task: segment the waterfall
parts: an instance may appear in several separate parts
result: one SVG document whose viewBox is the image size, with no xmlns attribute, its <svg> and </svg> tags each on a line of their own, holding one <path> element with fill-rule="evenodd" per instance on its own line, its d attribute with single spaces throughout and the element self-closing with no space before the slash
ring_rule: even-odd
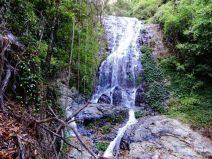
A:
<svg viewBox="0 0 212 159">
<path fill-rule="evenodd" d="M 103 22 L 105 29 L 106 35 L 108 42 L 108 57 L 102 63 L 99 70 L 99 78 L 96 87 L 96 91 L 92 98 L 92 103 L 97 103 L 103 100 L 108 104 L 119 105 L 124 106 L 129 108 L 129 118 L 126 124 L 121 128 L 120 128 L 116 137 L 110 144 L 104 154 L 104 157 L 113 157 L 113 152 L 117 146 L 119 146 L 121 140 L 127 128 L 131 125 L 136 123 L 137 121 L 135 118 L 133 107 L 135 104 L 135 99 L 136 91 L 138 84 L 136 81 L 142 74 L 141 56 L 139 40 L 140 32 L 142 26 L 142 22 L 135 18 L 110 16 L 108 16 L 103 18 Z"/>
</svg>

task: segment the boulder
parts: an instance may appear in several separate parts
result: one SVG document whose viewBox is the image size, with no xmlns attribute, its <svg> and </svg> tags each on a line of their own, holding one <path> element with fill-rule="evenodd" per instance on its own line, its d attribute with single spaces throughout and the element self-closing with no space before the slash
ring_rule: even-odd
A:
<svg viewBox="0 0 212 159">
<path fill-rule="evenodd" d="M 127 130 L 123 139 L 126 146 L 126 140 L 129 145 L 129 157 L 127 158 L 134 159 L 152 158 L 169 159 L 167 158 L 176 159 L 199 159 L 208 158 L 212 157 L 212 143 L 210 139 L 206 138 L 195 132 L 186 125 L 183 124 L 176 120 L 168 118 L 164 116 L 154 116 L 150 117 L 146 117 L 140 120 L 139 120 L 137 124 L 133 125 Z"/>
<path fill-rule="evenodd" d="M 97 120 L 105 117 L 109 117 L 113 115 L 120 115 L 124 117 L 127 117 L 128 113 L 128 108 L 126 107 L 120 106 L 116 106 L 108 104 L 102 104 L 99 103 L 95 104 L 90 104 L 84 109 L 83 109 L 77 117 L 77 119 L 81 121 L 90 120 Z"/>
<path fill-rule="evenodd" d="M 141 87 L 139 87 L 136 91 L 135 101 L 135 105 L 138 106 L 139 106 L 143 103 L 145 102 L 144 99 L 144 89 Z"/>
<path fill-rule="evenodd" d="M 104 94 L 103 93 L 99 99 L 98 98 L 98 103 L 102 103 L 109 104 L 111 103 L 111 98 L 108 96 Z"/>
<path fill-rule="evenodd" d="M 114 88 L 112 96 L 113 100 L 113 105 L 117 106 L 120 105 L 121 105 L 122 99 L 122 92 L 121 88 L 117 86 L 117 87 Z"/>
<path fill-rule="evenodd" d="M 68 97 L 73 99 L 76 103 L 80 104 L 84 104 L 85 102 L 85 98 L 82 97 L 76 89 L 75 87 L 70 88 L 62 82 L 59 80 L 57 80 L 56 86 L 58 93 L 59 94 L 61 98 L 65 98 Z"/>
</svg>

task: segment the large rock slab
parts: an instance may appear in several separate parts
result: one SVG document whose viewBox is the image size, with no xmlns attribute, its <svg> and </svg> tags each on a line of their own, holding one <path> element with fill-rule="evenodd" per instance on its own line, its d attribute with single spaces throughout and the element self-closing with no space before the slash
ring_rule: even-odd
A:
<svg viewBox="0 0 212 159">
<path fill-rule="evenodd" d="M 153 159 L 151 158 L 158 159 L 197 159 L 212 158 L 212 141 L 209 139 L 202 136 L 196 132 L 189 128 L 189 126 L 183 124 L 176 120 L 168 118 L 164 116 L 155 116 L 151 117 L 146 117 L 138 121 L 138 123 L 130 127 L 127 131 L 123 139 L 124 144 L 128 143 L 128 146 L 124 146 L 129 148 L 129 157 L 127 158 L 134 159 Z"/>
<path fill-rule="evenodd" d="M 89 104 L 85 109 L 81 111 L 77 118 L 78 119 L 83 121 L 84 120 L 91 120 L 95 119 L 95 120 L 99 119 L 113 115 L 120 115 L 124 117 L 126 117 L 128 114 L 128 108 L 123 106 L 116 106 L 108 104 L 104 104 L 99 103 L 95 104 Z"/>
</svg>

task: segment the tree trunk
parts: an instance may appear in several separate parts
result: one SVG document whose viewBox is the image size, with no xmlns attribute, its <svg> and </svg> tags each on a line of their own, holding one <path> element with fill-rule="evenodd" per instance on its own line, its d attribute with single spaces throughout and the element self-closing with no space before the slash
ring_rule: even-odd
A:
<svg viewBox="0 0 212 159">
<path fill-rule="evenodd" d="M 8 64 L 7 63 L 5 77 L 4 78 L 1 85 L 0 90 L 0 110 L 3 111 L 4 111 L 4 96 L 3 98 L 5 90 L 9 82 L 10 76 L 11 78 L 11 74 L 12 66 Z"/>
<path fill-rule="evenodd" d="M 57 20 L 57 12 L 54 17 L 52 25 L 50 31 L 50 37 L 48 47 L 46 59 L 46 62 L 47 70 L 50 68 L 51 58 L 52 57 L 54 40 L 55 28 Z"/>
<path fill-rule="evenodd" d="M 47 70 L 45 71 L 48 71 L 50 67 L 51 61 L 53 51 L 55 36 L 54 38 L 55 34 L 55 30 L 58 18 L 58 14 L 59 10 L 60 0 L 55 0 L 55 9 L 56 9 L 53 20 L 50 31 L 50 35 L 48 48 L 47 53 L 46 60 L 46 64 L 47 68 L 46 68 Z"/>
</svg>

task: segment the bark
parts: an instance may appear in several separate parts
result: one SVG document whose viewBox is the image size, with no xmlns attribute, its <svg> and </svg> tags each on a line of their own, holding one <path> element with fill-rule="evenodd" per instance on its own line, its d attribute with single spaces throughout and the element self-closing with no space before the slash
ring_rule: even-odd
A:
<svg viewBox="0 0 212 159">
<path fill-rule="evenodd" d="M 8 64 L 7 63 L 5 76 L 0 87 L 0 111 L 1 109 L 4 113 L 4 96 L 3 98 L 5 90 L 9 82 L 11 76 L 12 66 Z"/>
<path fill-rule="evenodd" d="M 5 56 L 5 51 L 6 51 L 9 45 L 9 41 L 7 37 L 0 35 L 0 83 L 2 79 L 2 75 L 4 70 L 5 59 L 4 54 Z"/>
<path fill-rule="evenodd" d="M 57 19 L 57 13 L 54 17 L 50 31 L 50 37 L 48 47 L 46 59 L 47 70 L 48 69 L 50 68 L 51 59 L 53 51 L 54 38 L 55 30 Z"/>
<path fill-rule="evenodd" d="M 21 136 L 17 135 L 17 139 L 19 147 L 19 158 L 22 159 L 26 159 L 25 157 L 26 151 L 25 153 L 25 149 L 23 145 L 21 139 L 22 141 Z"/>
<path fill-rule="evenodd" d="M 47 69 L 46 71 L 48 71 L 50 67 L 51 61 L 53 50 L 55 38 L 55 32 L 56 26 L 58 19 L 58 15 L 59 11 L 58 13 L 59 9 L 60 1 L 55 1 L 55 7 L 56 9 L 52 24 L 50 30 L 50 34 L 48 47 L 46 59 L 46 63 Z"/>
</svg>

